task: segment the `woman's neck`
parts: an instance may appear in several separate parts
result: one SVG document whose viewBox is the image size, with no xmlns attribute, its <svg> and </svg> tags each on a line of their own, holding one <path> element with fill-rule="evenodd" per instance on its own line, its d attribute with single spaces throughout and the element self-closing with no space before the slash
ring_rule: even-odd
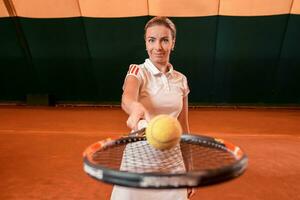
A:
<svg viewBox="0 0 300 200">
<path fill-rule="evenodd" d="M 158 69 L 159 71 L 165 74 L 166 73 L 169 71 L 169 66 L 168 62 L 164 63 L 153 63 Z"/>
</svg>

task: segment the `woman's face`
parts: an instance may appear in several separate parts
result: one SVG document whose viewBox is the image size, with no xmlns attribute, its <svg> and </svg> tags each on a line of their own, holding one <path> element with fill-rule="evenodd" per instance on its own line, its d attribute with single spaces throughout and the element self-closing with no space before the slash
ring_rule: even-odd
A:
<svg viewBox="0 0 300 200">
<path fill-rule="evenodd" d="M 146 38 L 145 36 L 146 47 L 150 60 L 155 64 L 166 65 L 169 61 L 170 54 L 174 46 L 175 42 L 175 41 L 172 37 L 171 30 L 168 28 L 162 25 L 155 25 L 151 27 L 149 27 L 146 31 Z"/>
</svg>

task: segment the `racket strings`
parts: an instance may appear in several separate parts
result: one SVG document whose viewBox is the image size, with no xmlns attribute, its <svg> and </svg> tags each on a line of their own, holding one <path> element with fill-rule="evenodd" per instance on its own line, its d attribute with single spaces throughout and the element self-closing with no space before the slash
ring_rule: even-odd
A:
<svg viewBox="0 0 300 200">
<path fill-rule="evenodd" d="M 143 173 L 152 172 L 166 172 L 170 173 L 181 172 L 185 171 L 182 157 L 179 145 L 172 149 L 168 150 L 162 151 L 155 149 L 149 145 L 146 141 L 140 141 L 142 142 L 131 143 L 127 145 L 123 155 L 123 158 L 121 166 L 121 170 L 124 171 Z"/>
<path fill-rule="evenodd" d="M 192 163 L 192 167 L 187 169 L 190 171 L 197 171 L 214 169 L 230 165 L 236 162 L 235 157 L 229 152 L 221 148 L 206 146 L 201 146 L 198 144 L 194 144 L 182 142 L 173 149 L 161 151 L 155 149 L 148 144 L 147 141 L 130 142 L 126 145 L 123 144 L 114 146 L 94 153 L 91 162 L 102 167 L 117 170 L 140 173 L 181 173 L 185 172 L 187 163 L 188 162 Z"/>
<path fill-rule="evenodd" d="M 116 170 L 119 170 L 121 161 L 122 159 L 122 152 L 124 151 L 125 147 L 124 145 L 116 145 L 118 146 L 114 146 L 106 150 L 97 151 L 93 154 L 92 159 L 92 163 Z"/>
<path fill-rule="evenodd" d="M 236 160 L 234 156 L 230 153 L 222 149 L 206 146 L 200 146 L 196 144 L 182 143 L 181 142 L 181 147 L 183 152 L 187 152 L 191 155 L 187 155 L 188 159 L 186 159 L 192 161 L 192 166 L 191 171 L 197 171 L 214 169 L 222 167 L 229 165 L 231 165 L 236 162 Z"/>
</svg>

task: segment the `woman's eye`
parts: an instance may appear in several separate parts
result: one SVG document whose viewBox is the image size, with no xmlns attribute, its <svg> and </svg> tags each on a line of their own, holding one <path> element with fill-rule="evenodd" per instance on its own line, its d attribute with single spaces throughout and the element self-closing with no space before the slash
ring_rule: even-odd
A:
<svg viewBox="0 0 300 200">
<path fill-rule="evenodd" d="M 163 39 L 163 42 L 167 43 L 168 41 L 169 43 L 169 39 Z"/>
<path fill-rule="evenodd" d="M 149 39 L 148 42 L 150 43 L 154 42 L 154 39 Z"/>
</svg>

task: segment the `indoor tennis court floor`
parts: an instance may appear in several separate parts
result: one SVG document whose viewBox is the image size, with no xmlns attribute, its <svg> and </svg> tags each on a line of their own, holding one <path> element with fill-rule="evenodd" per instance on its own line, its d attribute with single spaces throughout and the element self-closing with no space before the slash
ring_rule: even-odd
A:
<svg viewBox="0 0 300 200">
<path fill-rule="evenodd" d="M 111 136 L 120 136 L 130 131 L 125 127 L 126 116 L 119 107 L 36 107 L 14 106 L 0 106 L 0 200 L 101 200 L 109 199 L 112 186 L 95 181 L 86 175 L 82 169 L 82 151 L 90 144 L 98 140 Z M 240 178 L 221 184 L 199 189 L 192 200 L 215 200 L 219 199 L 242 200 L 292 200 L 300 199 L 300 109 L 244 108 L 195 108 L 190 110 L 190 127 L 192 133 L 212 136 L 225 139 L 240 146 L 249 155 L 249 165 L 247 171 Z"/>
</svg>

